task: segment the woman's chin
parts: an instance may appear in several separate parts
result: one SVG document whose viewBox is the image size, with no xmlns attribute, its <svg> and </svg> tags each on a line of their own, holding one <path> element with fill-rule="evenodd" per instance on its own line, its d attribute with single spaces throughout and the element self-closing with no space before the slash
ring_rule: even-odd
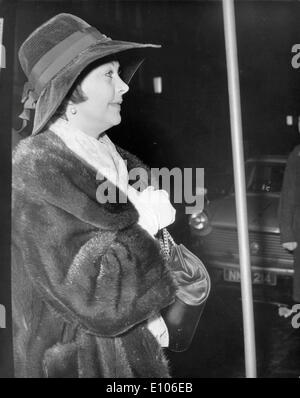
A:
<svg viewBox="0 0 300 398">
<path fill-rule="evenodd" d="M 115 126 L 121 123 L 121 119 L 122 121 L 120 114 L 117 118 L 116 116 L 112 122 L 113 124 L 111 125 Z"/>
</svg>

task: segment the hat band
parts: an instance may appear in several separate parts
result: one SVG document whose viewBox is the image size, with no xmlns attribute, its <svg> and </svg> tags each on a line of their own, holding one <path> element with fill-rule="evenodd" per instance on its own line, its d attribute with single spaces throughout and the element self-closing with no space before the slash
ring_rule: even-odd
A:
<svg viewBox="0 0 300 398">
<path fill-rule="evenodd" d="M 50 80 L 64 67 L 70 62 L 82 51 L 86 49 L 91 45 L 95 43 L 111 41 L 111 39 L 102 34 L 96 29 L 92 27 L 88 27 L 84 32 L 80 31 L 74 33 L 55 46 L 42 57 L 34 67 L 31 72 L 28 79 L 31 84 L 35 87 L 36 94 L 40 95 L 43 89 Z"/>
</svg>

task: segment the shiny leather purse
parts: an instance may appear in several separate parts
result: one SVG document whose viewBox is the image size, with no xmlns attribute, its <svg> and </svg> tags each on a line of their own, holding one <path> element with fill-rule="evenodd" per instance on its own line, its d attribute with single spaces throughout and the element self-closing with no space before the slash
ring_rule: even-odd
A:
<svg viewBox="0 0 300 398">
<path fill-rule="evenodd" d="M 209 295 L 211 287 L 210 277 L 202 261 L 182 244 L 176 244 L 174 240 L 166 228 L 163 228 L 160 240 L 161 249 L 169 267 L 174 274 L 178 285 L 175 301 L 165 309 L 160 311 L 168 328 L 169 334 L 169 349 L 178 352 L 185 351 L 189 348 L 195 333 L 207 299 Z"/>
</svg>

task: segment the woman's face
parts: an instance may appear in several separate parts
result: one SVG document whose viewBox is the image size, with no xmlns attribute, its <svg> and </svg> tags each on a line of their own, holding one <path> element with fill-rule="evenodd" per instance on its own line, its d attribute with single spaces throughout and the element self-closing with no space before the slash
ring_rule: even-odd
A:
<svg viewBox="0 0 300 398">
<path fill-rule="evenodd" d="M 80 84 L 83 92 L 87 98 L 87 100 L 75 105 L 77 110 L 77 115 L 79 123 L 84 130 L 92 130 L 96 129 L 98 133 L 106 130 L 121 122 L 121 117 L 120 113 L 121 109 L 122 97 L 129 89 L 128 85 L 119 77 L 119 68 L 120 66 L 118 60 L 100 65 L 87 74 Z"/>
</svg>

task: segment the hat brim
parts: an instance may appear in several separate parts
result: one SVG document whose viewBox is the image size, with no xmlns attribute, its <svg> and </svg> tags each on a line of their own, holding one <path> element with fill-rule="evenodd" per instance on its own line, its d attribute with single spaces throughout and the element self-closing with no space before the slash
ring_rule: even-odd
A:
<svg viewBox="0 0 300 398">
<path fill-rule="evenodd" d="M 145 55 L 143 49 L 156 48 L 160 48 L 160 45 L 138 43 L 110 40 L 112 41 L 97 43 L 89 47 L 81 53 L 68 64 L 55 76 L 51 80 L 43 90 L 36 103 L 34 121 L 32 135 L 40 133 L 54 114 L 77 78 L 84 69 L 93 62 L 103 58 L 104 63 L 106 58 L 118 53 L 122 57 L 123 54 L 129 54 L 129 56 L 124 65 L 122 65 L 123 73 L 122 77 L 125 82 L 129 83 L 134 74 L 141 64 Z M 139 50 L 136 52 L 127 50 Z M 134 56 L 130 57 L 131 52 Z"/>
</svg>

